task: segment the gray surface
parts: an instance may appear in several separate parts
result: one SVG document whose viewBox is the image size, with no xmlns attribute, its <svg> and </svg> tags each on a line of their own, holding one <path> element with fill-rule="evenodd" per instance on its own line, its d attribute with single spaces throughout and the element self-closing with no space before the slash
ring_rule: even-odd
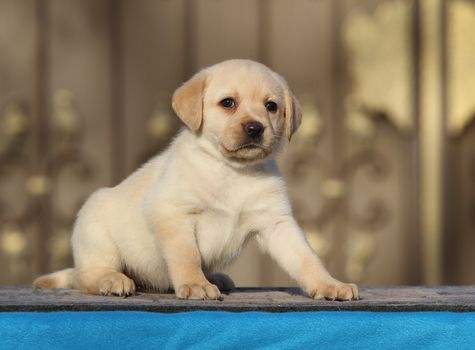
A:
<svg viewBox="0 0 475 350">
<path fill-rule="evenodd" d="M 239 312 L 244 311 L 259 311 L 278 312 L 301 311 L 458 311 L 475 311 L 475 286 L 468 286 L 460 287 L 447 286 L 434 288 L 420 287 L 361 288 L 361 300 L 348 302 L 326 301 L 316 301 L 304 296 L 299 289 L 291 288 L 274 288 L 270 289 L 248 288 L 240 288 L 228 294 L 223 295 L 223 301 L 203 301 L 177 300 L 173 294 L 155 294 L 143 293 L 129 298 L 109 297 L 86 295 L 74 290 L 37 290 L 30 288 L 5 287 L 0 289 L 0 311 L 95 311 L 128 310 L 162 312 L 166 313 L 175 312 L 206 310 Z"/>
</svg>

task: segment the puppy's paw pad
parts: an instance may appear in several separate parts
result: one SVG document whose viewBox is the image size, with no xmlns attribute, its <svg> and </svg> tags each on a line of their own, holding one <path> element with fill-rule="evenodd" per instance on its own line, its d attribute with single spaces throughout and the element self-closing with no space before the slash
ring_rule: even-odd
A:
<svg viewBox="0 0 475 350">
<path fill-rule="evenodd" d="M 101 294 L 105 296 L 112 296 L 110 295 L 118 296 L 122 296 L 126 297 L 135 294 L 135 282 L 123 274 L 118 272 L 114 272 L 106 275 L 101 278 L 98 282 L 98 287 Z"/>
<path fill-rule="evenodd" d="M 208 283 L 203 283 L 201 284 L 184 284 L 178 287 L 176 291 L 176 294 L 179 299 L 187 299 L 200 300 L 209 299 L 214 300 L 219 299 L 220 295 L 220 291 L 214 284 Z"/>
<path fill-rule="evenodd" d="M 332 281 L 321 283 L 314 287 L 309 290 L 308 291 L 309 296 L 313 298 L 318 300 L 322 299 L 333 300 L 345 301 L 354 300 L 358 300 L 359 296 L 358 287 L 354 284 L 348 284 L 340 282 L 336 280 L 332 280 Z"/>
</svg>

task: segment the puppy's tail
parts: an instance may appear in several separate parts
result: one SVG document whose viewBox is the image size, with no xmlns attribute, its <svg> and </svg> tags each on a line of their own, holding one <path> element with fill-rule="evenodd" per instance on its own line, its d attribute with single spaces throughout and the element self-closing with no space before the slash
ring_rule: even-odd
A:
<svg viewBox="0 0 475 350">
<path fill-rule="evenodd" d="M 61 270 L 50 274 L 44 275 L 39 277 L 34 280 L 33 285 L 37 288 L 73 288 L 73 278 L 74 268 L 66 268 L 68 269 Z"/>
</svg>

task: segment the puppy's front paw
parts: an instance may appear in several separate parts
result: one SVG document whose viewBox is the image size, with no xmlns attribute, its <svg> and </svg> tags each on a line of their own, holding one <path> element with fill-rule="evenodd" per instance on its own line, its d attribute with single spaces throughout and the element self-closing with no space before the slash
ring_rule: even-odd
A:
<svg viewBox="0 0 475 350">
<path fill-rule="evenodd" d="M 219 298 L 221 294 L 218 288 L 213 284 L 208 282 L 200 284 L 184 284 L 178 287 L 176 291 L 176 294 L 179 299 L 211 299 L 215 300 Z"/>
<path fill-rule="evenodd" d="M 306 290 L 309 296 L 315 299 L 323 299 L 344 301 L 353 300 L 357 300 L 359 297 L 358 287 L 354 284 L 348 284 L 340 282 L 334 279 L 331 279 L 317 284 L 311 288 Z"/>
<path fill-rule="evenodd" d="M 129 278 L 123 274 L 118 272 L 112 272 L 102 277 L 98 282 L 98 288 L 101 294 L 105 296 L 115 295 L 116 296 L 127 296 L 134 295 L 136 287 L 134 281 Z"/>
</svg>

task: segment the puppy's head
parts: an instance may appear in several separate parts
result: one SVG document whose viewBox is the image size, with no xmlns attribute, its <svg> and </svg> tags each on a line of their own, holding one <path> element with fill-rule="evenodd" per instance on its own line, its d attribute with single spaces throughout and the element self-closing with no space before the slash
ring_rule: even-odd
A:
<svg viewBox="0 0 475 350">
<path fill-rule="evenodd" d="M 301 123 L 301 113 L 299 104 L 289 89 L 284 79 L 264 65 L 248 60 L 229 60 L 207 68 L 198 73 L 174 92 L 172 104 L 176 113 L 191 130 L 210 141 L 225 157 L 240 162 L 255 162 L 263 159 L 270 155 L 280 144 L 283 137 L 289 140 Z"/>
</svg>

